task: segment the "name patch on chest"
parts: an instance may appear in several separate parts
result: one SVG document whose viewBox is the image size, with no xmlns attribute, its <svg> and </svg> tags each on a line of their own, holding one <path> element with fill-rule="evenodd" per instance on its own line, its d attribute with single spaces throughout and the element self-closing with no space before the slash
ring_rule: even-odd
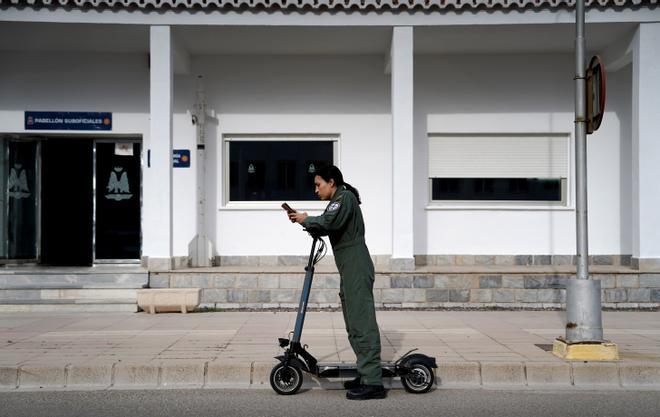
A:
<svg viewBox="0 0 660 417">
<path fill-rule="evenodd" d="M 334 202 L 330 204 L 327 209 L 328 212 L 332 212 L 337 211 L 340 207 L 342 205 L 338 202 Z"/>
</svg>

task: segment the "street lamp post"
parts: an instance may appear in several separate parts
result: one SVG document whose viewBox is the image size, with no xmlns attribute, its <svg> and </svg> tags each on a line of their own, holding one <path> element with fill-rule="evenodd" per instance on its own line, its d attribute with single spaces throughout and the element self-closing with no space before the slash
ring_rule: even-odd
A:
<svg viewBox="0 0 660 417">
<path fill-rule="evenodd" d="M 567 313 L 566 340 L 570 342 L 603 341 L 602 322 L 600 281 L 589 279 L 588 250 L 587 172 L 587 153 L 586 134 L 587 130 L 586 99 L 585 39 L 584 31 L 585 27 L 585 0 L 576 0 L 576 27 L 575 50 L 576 67 L 575 86 L 575 119 L 576 195 L 577 270 L 576 279 L 569 279 L 567 285 Z"/>
<path fill-rule="evenodd" d="M 618 360 L 618 351 L 616 345 L 603 340 L 600 280 L 589 279 L 588 248 L 587 169 L 587 105 L 586 100 L 587 90 L 585 60 L 585 0 L 576 0 L 575 74 L 575 147 L 576 169 L 576 237 L 577 265 L 576 278 L 567 279 L 566 294 L 566 307 L 567 317 L 565 339 L 559 338 L 554 342 L 553 351 L 556 355 L 569 360 Z"/>
</svg>

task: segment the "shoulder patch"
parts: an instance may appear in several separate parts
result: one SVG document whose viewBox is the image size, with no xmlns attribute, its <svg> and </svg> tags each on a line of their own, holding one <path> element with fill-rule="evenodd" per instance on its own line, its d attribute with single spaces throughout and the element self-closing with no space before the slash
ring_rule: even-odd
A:
<svg viewBox="0 0 660 417">
<path fill-rule="evenodd" d="M 328 206 L 327 211 L 329 212 L 333 212 L 337 210 L 341 207 L 341 203 L 337 201 L 335 201 Z"/>
</svg>

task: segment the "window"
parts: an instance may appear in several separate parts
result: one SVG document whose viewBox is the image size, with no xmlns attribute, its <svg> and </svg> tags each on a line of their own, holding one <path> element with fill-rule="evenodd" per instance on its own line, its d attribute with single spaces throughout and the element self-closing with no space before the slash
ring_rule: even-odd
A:
<svg viewBox="0 0 660 417">
<path fill-rule="evenodd" d="M 471 202 L 479 201 L 502 202 L 542 202 L 556 204 L 565 204 L 569 162 L 568 135 L 430 135 L 429 140 L 429 173 L 431 200 L 438 202 L 458 201 Z"/>
<path fill-rule="evenodd" d="M 314 179 L 316 171 L 322 165 L 334 163 L 335 140 L 331 138 L 271 137 L 265 138 L 243 137 L 232 137 L 227 139 L 229 162 L 229 201 L 311 201 L 317 199 L 314 192 Z"/>
</svg>

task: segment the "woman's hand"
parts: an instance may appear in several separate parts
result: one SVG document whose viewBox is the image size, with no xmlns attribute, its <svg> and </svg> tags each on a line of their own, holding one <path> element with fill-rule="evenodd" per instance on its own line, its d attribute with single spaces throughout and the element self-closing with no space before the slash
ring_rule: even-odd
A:
<svg viewBox="0 0 660 417">
<path fill-rule="evenodd" d="M 297 223 L 302 224 L 304 221 L 308 216 L 309 215 L 305 212 L 299 213 L 301 212 L 292 212 L 294 213 L 289 213 L 288 216 L 291 222 L 293 223 Z"/>
</svg>

